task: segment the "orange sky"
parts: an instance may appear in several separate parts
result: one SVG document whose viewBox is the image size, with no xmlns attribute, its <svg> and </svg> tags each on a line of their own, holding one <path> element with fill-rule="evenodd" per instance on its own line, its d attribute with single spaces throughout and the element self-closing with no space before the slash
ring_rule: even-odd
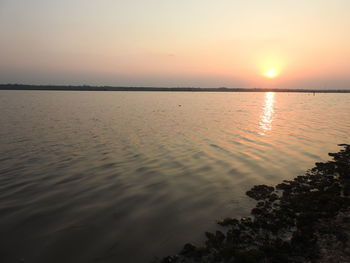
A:
<svg viewBox="0 0 350 263">
<path fill-rule="evenodd" d="M 0 78 L 2 83 L 69 84 L 150 86 L 251 87 L 312 88 L 350 88 L 350 1 L 346 0 L 321 1 L 311 0 L 306 1 L 248 0 L 243 1 L 221 0 L 217 1 L 207 0 L 137 0 L 126 1 L 110 0 L 67 0 L 55 1 L 33 0 L 28 1 L 12 0 L 1 0 L 0 5 L 0 58 Z M 276 77 L 270 80 L 264 76 L 268 70 L 276 72 Z"/>
</svg>

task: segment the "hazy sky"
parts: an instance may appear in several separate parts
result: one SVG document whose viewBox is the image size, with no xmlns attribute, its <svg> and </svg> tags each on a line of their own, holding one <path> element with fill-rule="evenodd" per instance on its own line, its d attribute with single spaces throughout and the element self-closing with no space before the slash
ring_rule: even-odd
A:
<svg viewBox="0 0 350 263">
<path fill-rule="evenodd" d="M 260 87 L 331 88 L 350 88 L 350 0 L 134 0 L 0 0 L 0 83 L 121 85 L 142 86 Z M 280 75 L 273 79 L 268 79 L 262 75 L 269 70 L 273 70 Z"/>
</svg>

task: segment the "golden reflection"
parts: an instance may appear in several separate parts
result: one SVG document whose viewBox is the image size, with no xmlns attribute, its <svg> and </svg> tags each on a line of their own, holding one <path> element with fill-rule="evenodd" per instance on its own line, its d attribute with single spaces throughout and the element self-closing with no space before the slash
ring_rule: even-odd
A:
<svg viewBox="0 0 350 263">
<path fill-rule="evenodd" d="M 267 92 L 265 96 L 265 100 L 263 108 L 263 111 L 260 118 L 259 126 L 261 130 L 259 133 L 259 134 L 263 135 L 268 131 L 272 129 L 272 125 L 274 110 L 274 99 L 275 93 L 273 92 Z"/>
</svg>

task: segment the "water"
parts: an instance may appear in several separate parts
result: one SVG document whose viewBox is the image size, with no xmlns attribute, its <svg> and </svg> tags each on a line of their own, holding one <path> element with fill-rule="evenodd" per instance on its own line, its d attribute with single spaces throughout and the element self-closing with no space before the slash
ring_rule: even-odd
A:
<svg viewBox="0 0 350 263">
<path fill-rule="evenodd" d="M 228 216 L 241 216 L 247 214 L 254 203 L 245 196 L 245 191 L 256 184 L 274 184 L 302 173 L 317 161 L 328 160 L 327 153 L 338 150 L 337 143 L 349 143 L 350 133 L 350 94 L 323 94 L 257 93 L 209 93 L 111 92 L 0 91 L 0 262 L 117 262 L 130 263 L 147 262 L 155 256 L 160 256 L 177 252 L 185 242 L 200 243 L 203 239 L 203 232 L 215 228 L 215 220 Z"/>
</svg>

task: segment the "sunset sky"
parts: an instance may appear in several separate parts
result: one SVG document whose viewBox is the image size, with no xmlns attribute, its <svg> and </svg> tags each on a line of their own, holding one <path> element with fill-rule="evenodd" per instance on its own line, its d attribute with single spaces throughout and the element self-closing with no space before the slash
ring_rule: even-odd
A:
<svg viewBox="0 0 350 263">
<path fill-rule="evenodd" d="M 0 0 L 0 83 L 53 84 L 74 84 L 140 86 L 158 86 L 235 87 L 246 88 L 257 87 L 350 89 L 350 0 L 344 0 L 146 0 L 62 0 L 58 1 L 40 0 Z"/>
</svg>

